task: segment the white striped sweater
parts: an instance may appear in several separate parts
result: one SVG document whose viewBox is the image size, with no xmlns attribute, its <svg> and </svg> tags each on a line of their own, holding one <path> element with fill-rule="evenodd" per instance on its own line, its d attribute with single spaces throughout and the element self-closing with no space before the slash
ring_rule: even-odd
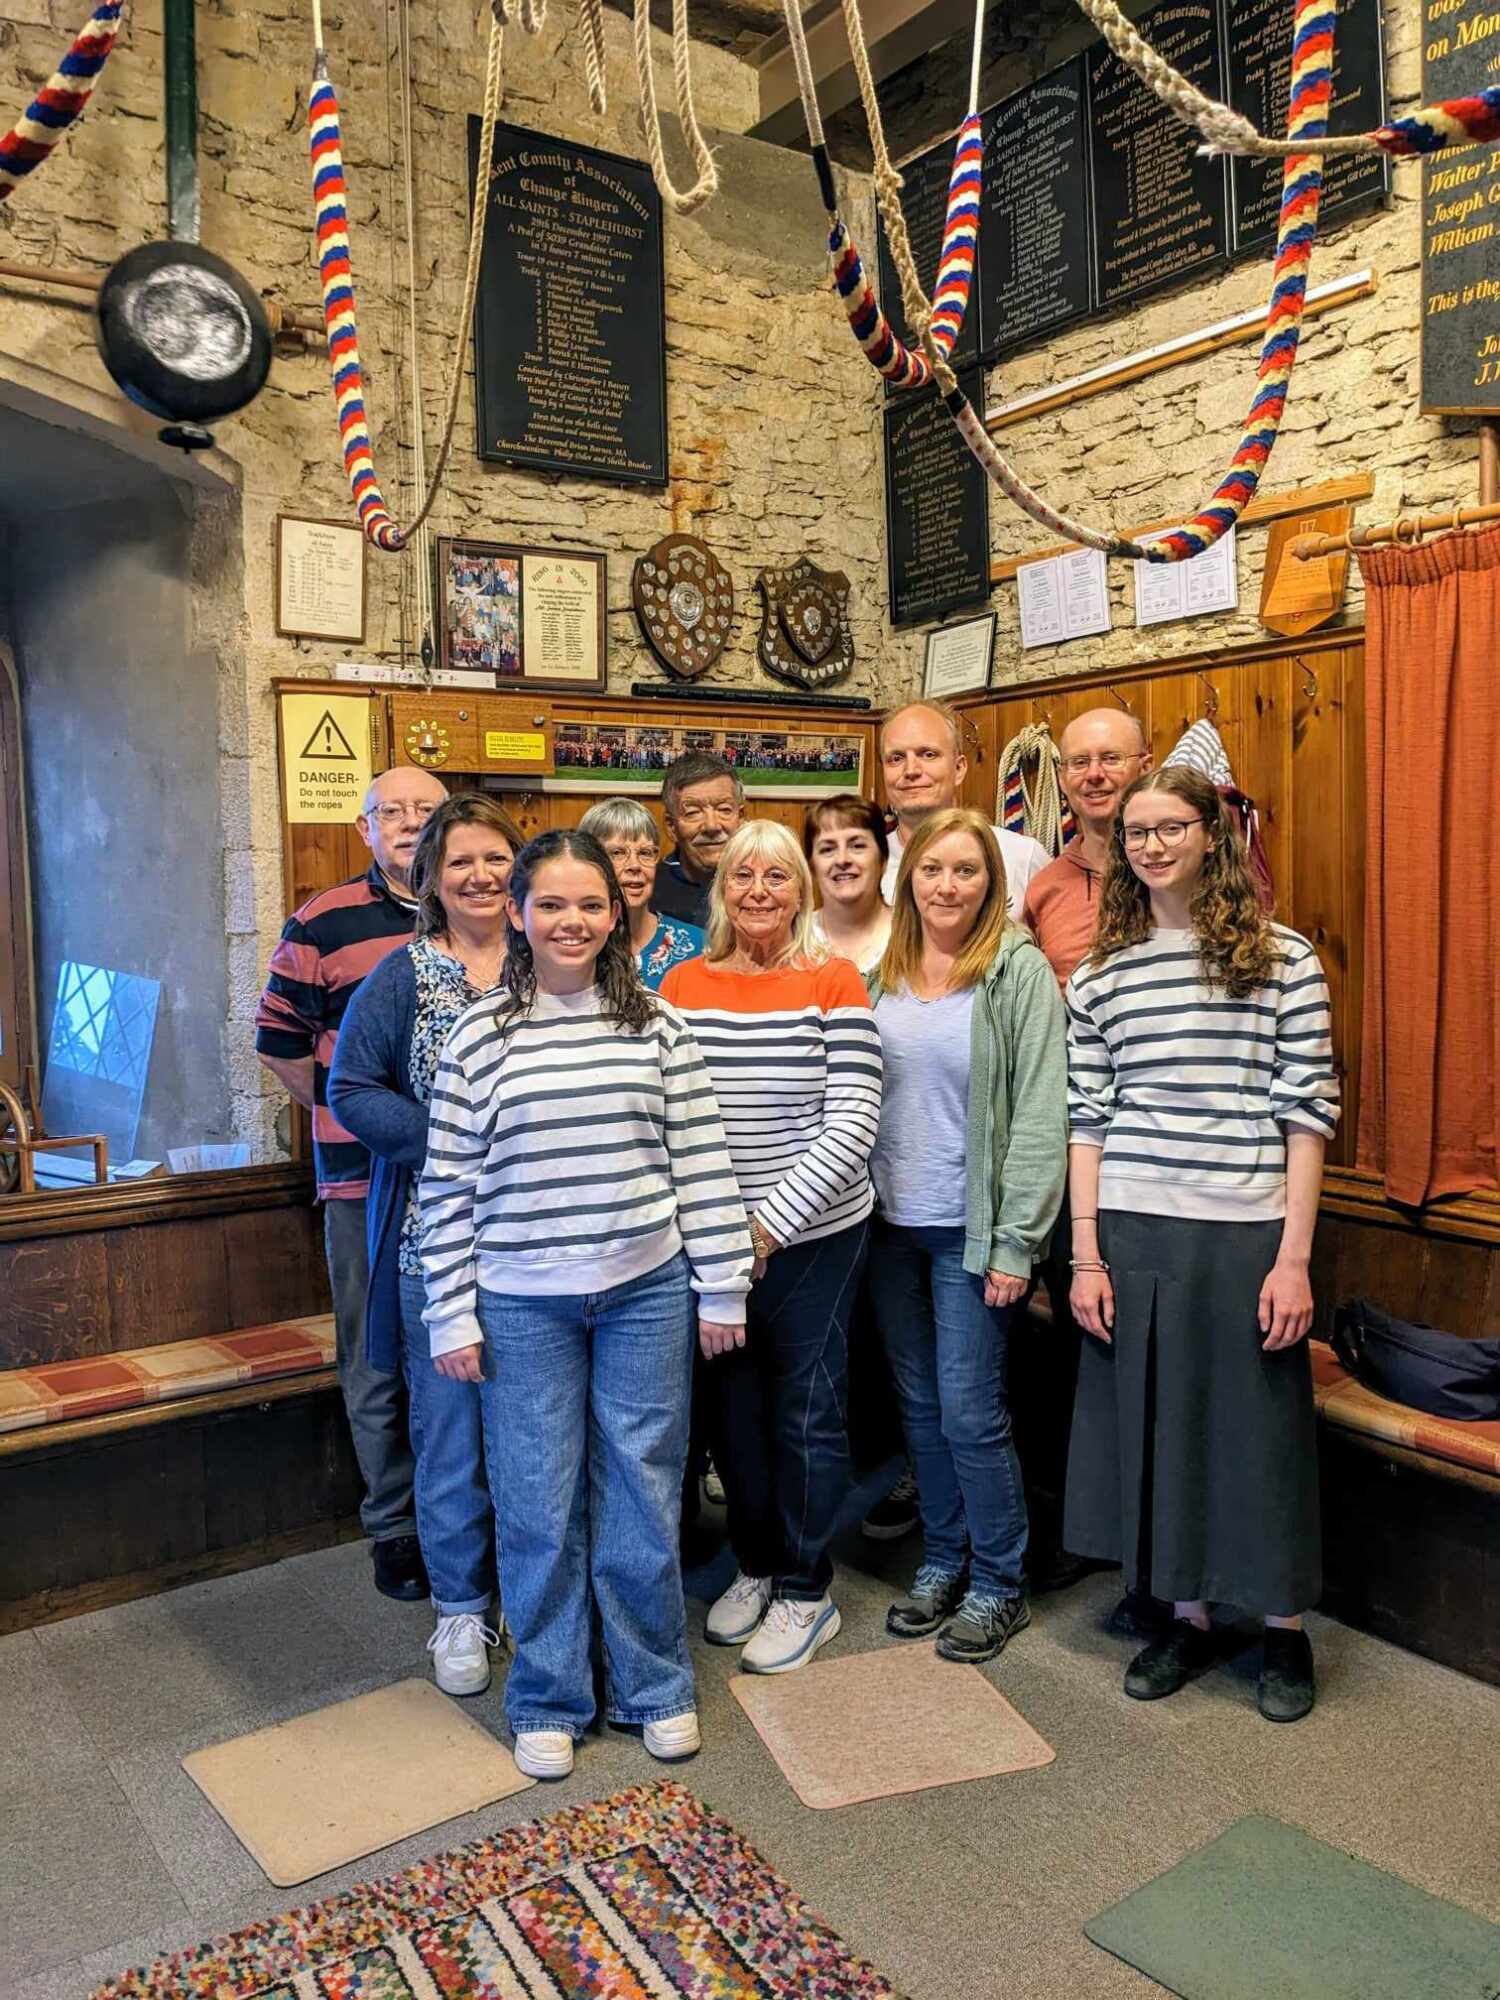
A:
<svg viewBox="0 0 1500 2000">
<path fill-rule="evenodd" d="M 709 1077 L 692 1034 L 679 1014 L 664 1005 L 647 1029 L 633 1034 L 602 1017 L 597 989 L 573 996 L 538 995 L 528 1016 L 500 1027 L 497 995 L 485 996 L 458 1018 L 442 1053 L 432 1093 L 428 1153 L 420 1183 L 422 1264 L 427 1298 L 425 1317 L 434 1356 L 479 1342 L 476 1289 L 512 1296 L 596 1294 L 645 1275 L 685 1248 L 702 1315 L 722 1323 L 743 1324 L 752 1260 L 748 1231 Z"/>
<path fill-rule="evenodd" d="M 837 957 L 815 967 L 744 973 L 698 958 L 669 970 L 662 991 L 689 1019 L 712 1078 L 745 1207 L 780 1245 L 816 1239 L 855 1225 L 870 1214 L 874 1199 L 868 1164 L 879 1126 L 882 1076 L 881 1044 L 863 982 L 852 963 Z"/>
<path fill-rule="evenodd" d="M 1339 1117 L 1339 1085 L 1332 1058 L 1329 992 L 1317 955 L 1306 939 L 1284 927 L 1272 926 L 1283 956 L 1269 983 L 1241 1000 L 1207 986 L 1191 931 L 1158 929 L 1146 942 L 1125 948 L 1097 968 L 1084 961 L 1067 984 L 1071 1140 L 1101 1147 L 1099 1208 L 1203 1219 L 1256 1221 L 1285 1215 L 1287 1128 L 1332 1137 Z"/>
</svg>

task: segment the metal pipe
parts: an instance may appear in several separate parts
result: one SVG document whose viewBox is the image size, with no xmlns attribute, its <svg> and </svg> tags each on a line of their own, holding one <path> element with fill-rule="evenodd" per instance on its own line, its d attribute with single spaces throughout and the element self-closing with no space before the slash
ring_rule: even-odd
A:
<svg viewBox="0 0 1500 2000">
<path fill-rule="evenodd" d="M 168 234 L 172 240 L 198 244 L 201 230 L 201 200 L 197 157 L 198 123 L 195 23 L 195 0 L 163 0 L 164 70 L 168 221 Z"/>
<path fill-rule="evenodd" d="M 1500 520 L 1500 504 L 1460 505 L 1438 513 L 1402 516 L 1393 522 L 1370 528 L 1355 528 L 1342 535 L 1306 535 L 1295 538 L 1290 544 L 1291 551 L 1300 561 L 1386 542 L 1414 543 L 1424 534 L 1458 530 Z"/>
<path fill-rule="evenodd" d="M 20 262 L 0 260 L 0 282 L 11 280 L 61 287 L 90 295 L 76 300 L 48 301 L 55 304 L 75 304 L 84 309 L 91 307 L 102 282 L 101 275 L 86 271 L 42 266 Z M 274 298 L 265 298 L 264 305 L 273 334 L 295 333 L 310 339 L 325 337 L 325 323 L 321 311 L 283 305 Z"/>
<path fill-rule="evenodd" d="M 1500 503 L 1500 419 L 1487 417 L 1480 420 L 1479 431 L 1480 463 L 1480 502 L 1485 505 Z"/>
</svg>

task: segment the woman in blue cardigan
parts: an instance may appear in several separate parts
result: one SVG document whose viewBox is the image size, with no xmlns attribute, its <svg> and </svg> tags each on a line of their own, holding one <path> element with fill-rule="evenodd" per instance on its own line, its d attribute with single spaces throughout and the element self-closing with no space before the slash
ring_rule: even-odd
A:
<svg viewBox="0 0 1500 2000">
<path fill-rule="evenodd" d="M 419 908 L 412 942 L 390 953 L 359 986 L 342 1021 L 327 1092 L 335 1117 L 370 1150 L 366 1348 L 372 1366 L 404 1373 L 408 1384 L 418 1532 L 438 1620 L 429 1644 L 438 1686 L 452 1695 L 478 1694 L 490 1684 L 489 1646 L 498 1640 L 486 1622 L 495 1585 L 494 1523 L 486 1474 L 479 1388 L 433 1360 L 424 1323 L 417 1188 L 428 1145 L 428 1103 L 440 1053 L 457 1016 L 497 983 L 506 952 L 509 877 L 524 836 L 490 798 L 472 793 L 452 796 L 430 816 L 413 858 L 411 878 Z"/>
</svg>

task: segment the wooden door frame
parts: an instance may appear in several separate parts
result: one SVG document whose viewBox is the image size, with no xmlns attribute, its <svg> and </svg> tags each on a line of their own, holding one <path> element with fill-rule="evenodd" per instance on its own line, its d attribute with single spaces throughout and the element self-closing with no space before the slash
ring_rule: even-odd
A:
<svg viewBox="0 0 1500 2000">
<path fill-rule="evenodd" d="M 12 653 L 0 640 L 0 889 L 4 899 L 0 917 L 0 1029 L 6 1030 L 0 1052 L 0 1079 L 19 1089 L 28 1065 L 39 1066 L 34 956 L 19 681 Z"/>
</svg>

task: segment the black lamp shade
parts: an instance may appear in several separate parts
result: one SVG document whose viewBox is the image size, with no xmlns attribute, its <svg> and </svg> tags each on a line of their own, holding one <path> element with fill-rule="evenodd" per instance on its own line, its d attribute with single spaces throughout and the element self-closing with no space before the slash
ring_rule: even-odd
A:
<svg viewBox="0 0 1500 2000">
<path fill-rule="evenodd" d="M 197 425 L 229 415 L 252 401 L 265 383 L 272 359 L 272 336 L 261 300 L 229 263 L 194 244 L 170 241 L 143 244 L 118 261 L 105 277 L 98 299 L 98 341 L 105 367 L 119 388 L 133 401 L 156 417 Z"/>
</svg>

